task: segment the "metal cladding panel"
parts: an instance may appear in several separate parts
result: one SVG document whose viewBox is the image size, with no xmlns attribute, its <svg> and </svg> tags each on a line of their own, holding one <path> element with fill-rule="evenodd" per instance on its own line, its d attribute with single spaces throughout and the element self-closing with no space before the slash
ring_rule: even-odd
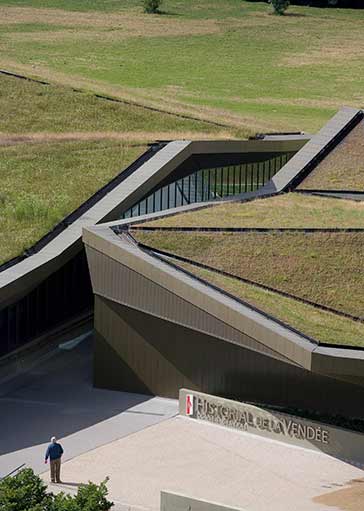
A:
<svg viewBox="0 0 364 511">
<path fill-rule="evenodd" d="M 316 411 L 325 414 L 364 417 L 363 401 L 364 388 L 314 373 L 236 344 L 228 343 L 220 339 L 96 296 L 95 305 L 96 348 L 95 355 L 95 384 L 101 387 L 133 392 L 141 392 L 176 398 L 181 387 L 188 383 L 190 389 L 245 401 L 264 403 L 287 408 Z"/>
<path fill-rule="evenodd" d="M 97 226 L 84 231 L 84 240 L 87 247 L 106 257 L 110 258 L 138 275 L 142 276 L 149 282 L 171 293 L 192 306 L 251 339 L 255 340 L 274 352 L 273 356 L 278 353 L 282 356 L 301 367 L 328 375 L 333 375 L 339 379 L 348 380 L 348 376 L 353 377 L 359 382 L 363 375 L 364 351 L 352 348 L 342 349 L 332 346 L 320 346 L 247 305 L 239 302 L 171 266 L 164 262 L 142 251 L 125 236 L 116 234 L 107 226 Z M 172 310 L 172 318 L 177 317 L 178 312 Z M 98 259 L 98 265 L 102 265 L 102 259 Z M 321 356 L 315 358 L 315 352 Z M 324 364 L 321 355 L 326 358 Z M 159 315 L 163 316 L 163 309 Z"/>
<path fill-rule="evenodd" d="M 125 237 L 116 235 L 108 226 L 97 226 L 84 231 L 84 240 L 86 245 L 113 259 L 161 287 L 165 288 L 175 295 L 201 309 L 226 324 L 251 338 L 255 339 L 268 348 L 297 364 L 308 369 L 311 365 L 311 355 L 316 345 L 302 336 L 247 305 L 239 302 L 186 274 L 166 263 L 142 251 Z"/>
<path fill-rule="evenodd" d="M 143 276 L 95 250 L 87 247 L 87 255 L 89 263 L 94 293 L 116 302 L 174 322 L 188 327 L 246 347 L 266 354 L 272 357 L 292 363 L 289 359 L 278 353 L 256 340 L 233 328 L 215 317 L 176 295 L 167 289 L 151 281 Z"/>
</svg>

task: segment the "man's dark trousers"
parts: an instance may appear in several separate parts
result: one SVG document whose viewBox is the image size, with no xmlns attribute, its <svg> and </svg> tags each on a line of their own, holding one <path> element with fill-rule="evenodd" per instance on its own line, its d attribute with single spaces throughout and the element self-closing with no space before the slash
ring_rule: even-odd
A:
<svg viewBox="0 0 364 511">
<path fill-rule="evenodd" d="M 60 476 L 61 462 L 61 458 L 57 458 L 57 459 L 50 460 L 50 469 L 51 481 L 54 482 L 60 482 Z"/>
</svg>

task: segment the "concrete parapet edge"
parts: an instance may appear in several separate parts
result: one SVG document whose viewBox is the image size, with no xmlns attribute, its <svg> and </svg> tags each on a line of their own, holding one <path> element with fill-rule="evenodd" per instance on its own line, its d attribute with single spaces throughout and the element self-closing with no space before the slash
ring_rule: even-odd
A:
<svg viewBox="0 0 364 511">
<path fill-rule="evenodd" d="M 162 489 L 160 496 L 161 497 L 160 504 L 160 511 L 231 511 L 244 511 L 243 509 L 229 506 L 222 504 L 201 499 L 194 498 L 183 494 L 171 492 Z"/>
</svg>

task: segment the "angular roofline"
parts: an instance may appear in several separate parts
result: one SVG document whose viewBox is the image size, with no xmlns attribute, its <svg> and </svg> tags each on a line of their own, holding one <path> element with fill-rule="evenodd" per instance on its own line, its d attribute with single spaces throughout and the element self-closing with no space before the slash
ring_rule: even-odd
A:
<svg viewBox="0 0 364 511">
<path fill-rule="evenodd" d="M 48 276 L 63 265 L 82 249 L 82 228 L 103 222 L 107 222 L 119 215 L 140 200 L 180 165 L 191 156 L 195 154 L 202 155 L 212 153 L 220 153 L 225 154 L 257 152 L 280 152 L 297 150 L 310 139 L 310 135 L 290 136 L 275 136 L 273 140 L 237 140 L 199 141 L 177 140 L 164 145 L 150 158 L 145 161 L 140 158 L 136 161 L 139 165 L 133 164 L 127 170 L 124 179 L 122 172 L 120 182 L 110 188 L 108 184 L 64 220 L 59 231 L 55 227 L 54 236 L 49 233 L 39 243 L 38 250 L 23 259 L 0 272 L 0 308 L 3 308 L 34 288 Z"/>
<path fill-rule="evenodd" d="M 112 259 L 131 270 L 140 274 L 154 283 L 164 288 L 223 322 L 251 337 L 290 360 L 294 363 L 308 370 L 336 377 L 353 376 L 362 376 L 364 369 L 364 349 L 322 346 L 315 344 L 302 334 L 292 329 L 260 311 L 209 285 L 161 260 L 146 253 L 124 236 L 117 235 L 114 231 L 120 222 L 113 222 L 107 224 L 83 228 L 83 240 L 86 245 Z"/>
</svg>

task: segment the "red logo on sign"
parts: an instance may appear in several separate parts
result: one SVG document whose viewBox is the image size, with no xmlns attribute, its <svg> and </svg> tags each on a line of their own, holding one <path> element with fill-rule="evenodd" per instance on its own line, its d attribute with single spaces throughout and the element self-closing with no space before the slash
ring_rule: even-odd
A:
<svg viewBox="0 0 364 511">
<path fill-rule="evenodd" d="M 186 415 L 189 416 L 193 415 L 194 411 L 193 402 L 193 395 L 191 394 L 187 394 L 186 397 Z"/>
</svg>

